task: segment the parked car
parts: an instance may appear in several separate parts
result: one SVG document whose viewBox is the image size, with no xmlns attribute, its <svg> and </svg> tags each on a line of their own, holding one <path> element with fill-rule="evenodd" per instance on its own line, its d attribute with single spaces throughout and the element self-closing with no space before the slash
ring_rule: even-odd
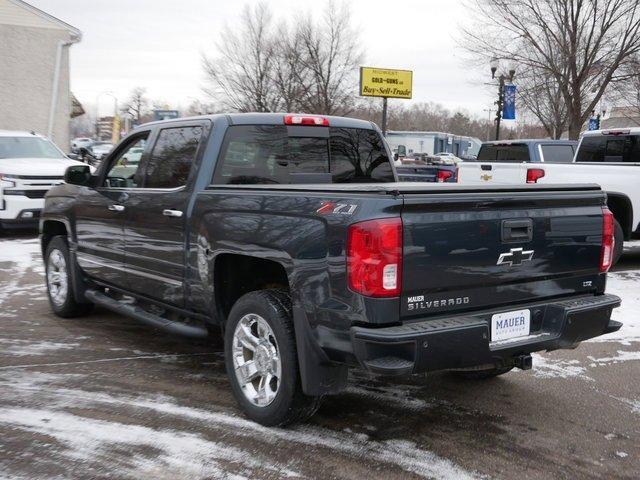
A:
<svg viewBox="0 0 640 480">
<path fill-rule="evenodd" d="M 54 143 L 42 136 L 30 132 L 0 130 L 0 227 L 37 227 L 39 215 L 44 205 L 44 198 L 47 191 L 54 185 L 62 183 L 65 170 L 69 166 L 82 164 L 68 158 Z"/>
<path fill-rule="evenodd" d="M 98 141 L 93 144 L 90 149 L 91 154 L 95 159 L 99 161 L 103 159 L 113 148 L 113 144 L 109 142 Z"/>
<path fill-rule="evenodd" d="M 440 152 L 435 154 L 435 156 L 440 158 L 441 159 L 443 163 L 452 164 L 450 165 L 457 164 L 458 162 L 462 162 L 462 159 L 450 152 Z"/>
<path fill-rule="evenodd" d="M 532 185 L 473 187 L 451 184 L 397 182 L 389 150 L 376 126 L 366 121 L 336 117 L 266 113 L 217 115 L 149 123 L 128 134 L 93 176 L 86 165 L 68 168 L 65 183 L 49 191 L 40 228 L 50 306 L 61 318 L 87 314 L 94 303 L 172 333 L 203 337 L 224 330 L 225 360 L 232 392 L 246 416 L 264 425 L 280 425 L 305 419 L 315 412 L 323 396 L 346 388 L 348 368 L 360 367 L 376 374 L 395 375 L 450 369 L 474 378 L 487 378 L 532 365 L 531 352 L 576 347 L 581 341 L 620 329 L 621 324 L 609 318 L 621 299 L 604 293 L 613 247 L 612 216 L 605 206 L 605 194 L 595 185 Z M 124 156 L 147 140 L 141 162 L 128 177 L 112 173 Z"/>
<path fill-rule="evenodd" d="M 122 159 L 122 165 L 125 166 L 133 167 L 138 165 L 142 156 L 144 149 L 143 144 L 142 146 L 135 148 L 130 149 L 127 153 Z"/>
<path fill-rule="evenodd" d="M 94 142 L 91 138 L 85 137 L 79 137 L 73 139 L 71 143 L 71 153 L 79 153 L 82 148 L 86 149 L 90 149 Z"/>
<path fill-rule="evenodd" d="M 480 151 L 478 162 L 474 164 L 464 164 L 459 167 L 458 182 L 467 185 L 479 184 L 592 183 L 598 183 L 607 194 L 607 205 L 613 213 L 616 244 L 614 255 L 614 265 L 622 255 L 624 241 L 640 237 L 640 152 L 640 128 L 589 131 L 584 132 L 579 143 L 569 141 L 541 142 L 533 148 L 530 144 L 525 151 L 517 141 L 505 148 L 502 144 L 498 148 L 508 150 L 501 150 L 497 157 L 510 158 L 516 156 L 516 150 L 522 152 L 521 159 L 539 156 L 535 164 L 509 161 L 505 162 L 487 162 L 481 160 L 495 156 L 487 155 L 487 151 L 494 151 L 494 147 L 483 152 L 484 143 Z M 566 161 L 575 144 L 577 144 L 575 158 Z"/>
</svg>

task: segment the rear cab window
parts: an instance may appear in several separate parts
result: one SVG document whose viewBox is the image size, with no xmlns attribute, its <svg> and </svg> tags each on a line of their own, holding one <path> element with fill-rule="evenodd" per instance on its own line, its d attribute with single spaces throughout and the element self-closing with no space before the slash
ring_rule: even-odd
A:
<svg viewBox="0 0 640 480">
<path fill-rule="evenodd" d="M 511 162 L 515 163 L 528 162 L 530 161 L 529 148 L 527 144 L 523 144 L 512 143 L 510 144 L 485 144 L 481 146 L 478 154 L 477 161 L 492 162 L 503 162 L 507 163 Z"/>
<path fill-rule="evenodd" d="M 268 184 L 395 182 L 390 161 L 380 135 L 374 130 L 354 128 L 290 126 L 278 125 L 238 125 L 229 127 L 225 135 L 213 179 L 213 184 Z"/>
<path fill-rule="evenodd" d="M 569 144 L 542 144 L 540 147 L 542 153 L 543 161 L 547 163 L 572 163 L 575 153 L 574 146 Z"/>
<path fill-rule="evenodd" d="M 612 134 L 610 135 L 585 135 L 582 140 L 578 149 L 576 157 L 576 162 L 598 162 L 621 163 L 640 163 L 640 140 L 638 135 L 633 135 L 629 134 L 623 135 Z"/>
</svg>

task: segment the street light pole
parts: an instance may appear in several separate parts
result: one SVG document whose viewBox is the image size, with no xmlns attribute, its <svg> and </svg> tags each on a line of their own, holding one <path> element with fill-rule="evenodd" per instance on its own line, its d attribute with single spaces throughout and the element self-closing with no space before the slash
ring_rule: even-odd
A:
<svg viewBox="0 0 640 480">
<path fill-rule="evenodd" d="M 500 75 L 498 85 L 498 99 L 496 102 L 497 107 L 496 118 L 495 123 L 496 121 L 496 127 L 495 140 L 499 140 L 501 120 L 502 118 L 502 112 L 504 100 L 504 90 L 505 80 L 504 75 Z"/>
<path fill-rule="evenodd" d="M 499 140 L 502 116 L 502 112 L 504 105 L 504 89 L 506 81 L 512 82 L 515 74 L 515 69 L 510 68 L 507 76 L 501 73 L 498 78 L 498 100 L 494 103 L 497 105 L 496 120 L 495 118 L 496 126 L 495 140 Z M 499 59 L 493 58 L 490 62 L 490 64 L 492 79 L 494 79 L 499 65 Z"/>
</svg>

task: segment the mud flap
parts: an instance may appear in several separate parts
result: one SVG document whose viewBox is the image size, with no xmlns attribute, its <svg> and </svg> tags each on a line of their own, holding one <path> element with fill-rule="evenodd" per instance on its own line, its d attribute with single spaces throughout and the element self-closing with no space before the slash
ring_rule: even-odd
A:
<svg viewBox="0 0 640 480">
<path fill-rule="evenodd" d="M 312 336 L 308 320 L 302 307 L 293 306 L 293 314 L 295 332 L 302 387 L 305 394 L 315 396 L 339 392 L 346 388 L 347 382 L 348 366 L 332 364 Z"/>
</svg>

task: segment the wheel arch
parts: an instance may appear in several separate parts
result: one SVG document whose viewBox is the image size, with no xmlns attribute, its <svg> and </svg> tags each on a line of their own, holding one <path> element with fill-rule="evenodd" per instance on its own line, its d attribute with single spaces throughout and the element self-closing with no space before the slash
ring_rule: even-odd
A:
<svg viewBox="0 0 640 480">
<path fill-rule="evenodd" d="M 629 240 L 633 231 L 633 206 L 631 201 L 627 195 L 617 192 L 607 192 L 607 205 L 620 225 L 623 231 L 625 240 Z"/>
<path fill-rule="evenodd" d="M 41 252 L 44 257 L 47 247 L 52 238 L 56 236 L 65 236 L 69 241 L 69 234 L 70 230 L 67 223 L 59 219 L 46 219 L 41 222 L 40 229 Z"/>
<path fill-rule="evenodd" d="M 304 309 L 300 305 L 292 281 L 293 264 L 288 263 L 271 258 L 258 257 L 241 253 L 221 253 L 214 258 L 214 302 L 217 320 L 224 327 L 231 308 L 237 299 L 248 292 L 261 289 L 279 288 L 287 290 L 291 296 L 292 306 L 292 318 L 297 347 L 300 374 L 303 391 L 308 395 L 322 395 L 343 390 L 347 382 L 347 366 L 334 364 L 329 360 L 316 339 Z"/>
</svg>

